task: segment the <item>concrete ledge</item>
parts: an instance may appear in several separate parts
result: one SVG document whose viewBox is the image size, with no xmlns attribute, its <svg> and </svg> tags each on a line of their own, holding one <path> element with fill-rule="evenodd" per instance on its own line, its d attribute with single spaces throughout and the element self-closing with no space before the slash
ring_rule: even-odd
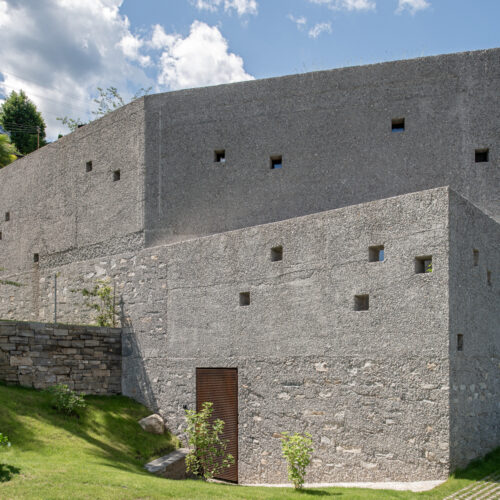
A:
<svg viewBox="0 0 500 500">
<path fill-rule="evenodd" d="M 143 467 L 150 473 L 169 479 L 185 479 L 190 476 L 186 473 L 185 458 L 190 450 L 187 448 L 181 448 L 148 463 Z"/>
</svg>

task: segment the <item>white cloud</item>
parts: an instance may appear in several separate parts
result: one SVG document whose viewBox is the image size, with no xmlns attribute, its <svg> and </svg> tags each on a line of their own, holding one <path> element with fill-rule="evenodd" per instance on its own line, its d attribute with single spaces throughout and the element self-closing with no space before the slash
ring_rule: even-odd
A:
<svg viewBox="0 0 500 500">
<path fill-rule="evenodd" d="M 401 13 L 405 10 L 408 10 L 413 16 L 417 12 L 421 10 L 427 9 L 431 4 L 426 0 L 399 0 L 398 9 L 397 7 L 396 13 Z"/>
<path fill-rule="evenodd" d="M 228 51 L 228 44 L 217 27 L 212 27 L 200 21 L 194 21 L 187 37 L 167 35 L 160 26 L 155 27 L 156 40 L 163 40 L 163 50 L 160 60 L 160 73 L 158 79 L 158 83 L 171 90 L 233 82 L 253 79 L 253 77 L 245 72 L 242 58 Z"/>
<path fill-rule="evenodd" d="M 373 10 L 376 8 L 376 4 L 375 0 L 309 0 L 310 2 L 315 4 L 324 5 L 333 10 L 361 11 L 364 10 Z"/>
<path fill-rule="evenodd" d="M 147 66 L 151 64 L 151 60 L 150 56 L 141 55 L 139 51 L 144 44 L 143 40 L 129 33 L 128 33 L 118 42 L 118 46 L 122 49 L 124 55 L 130 60 L 139 62 L 141 66 Z"/>
<path fill-rule="evenodd" d="M 247 14 L 257 14 L 258 10 L 258 5 L 256 0 L 195 0 L 194 6 L 200 10 L 208 10 L 212 12 L 217 11 L 220 6 L 223 6 L 225 12 L 230 12 L 234 9 L 239 16 Z"/>
<path fill-rule="evenodd" d="M 297 27 L 299 30 L 303 30 L 305 27 L 307 23 L 307 19 L 303 16 L 296 18 L 291 14 L 287 15 L 288 19 L 295 23 Z"/>
<path fill-rule="evenodd" d="M 323 33 L 325 32 L 327 33 L 331 33 L 332 31 L 330 22 L 324 22 L 320 23 L 317 23 L 314 27 L 310 29 L 308 33 L 309 37 L 316 39 L 317 38 Z"/>
</svg>

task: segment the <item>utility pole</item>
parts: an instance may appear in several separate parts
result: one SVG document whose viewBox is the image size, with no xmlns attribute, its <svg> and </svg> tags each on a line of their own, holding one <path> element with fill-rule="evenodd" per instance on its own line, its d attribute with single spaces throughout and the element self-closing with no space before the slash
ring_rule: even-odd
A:
<svg viewBox="0 0 500 500">
<path fill-rule="evenodd" d="M 37 149 L 39 149 L 40 145 L 40 128 L 39 126 L 35 127 L 37 128 Z"/>
</svg>

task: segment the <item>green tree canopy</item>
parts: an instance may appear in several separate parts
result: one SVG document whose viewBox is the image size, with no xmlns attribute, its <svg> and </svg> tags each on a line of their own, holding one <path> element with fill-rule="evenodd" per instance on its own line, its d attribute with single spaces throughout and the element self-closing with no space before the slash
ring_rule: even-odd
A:
<svg viewBox="0 0 500 500">
<path fill-rule="evenodd" d="M 12 162 L 17 158 L 16 155 L 17 152 L 15 146 L 11 144 L 9 136 L 4 134 L 0 134 L 0 168 L 5 166 Z"/>
<path fill-rule="evenodd" d="M 41 114 L 37 109 L 35 105 L 27 96 L 25 92 L 22 90 L 18 93 L 13 90 L 0 108 L 0 124 L 11 133 L 11 140 L 17 148 L 20 153 L 27 154 L 37 149 L 37 128 L 39 128 L 40 134 L 40 147 L 45 144 L 45 130 L 46 126 Z"/>
</svg>

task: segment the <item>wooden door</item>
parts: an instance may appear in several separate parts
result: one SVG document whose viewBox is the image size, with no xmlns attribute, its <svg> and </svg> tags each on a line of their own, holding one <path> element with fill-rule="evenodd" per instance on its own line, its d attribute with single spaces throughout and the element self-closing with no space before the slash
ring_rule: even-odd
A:
<svg viewBox="0 0 500 500">
<path fill-rule="evenodd" d="M 212 419 L 221 419 L 225 422 L 222 438 L 228 441 L 227 450 L 235 459 L 235 463 L 229 468 L 225 470 L 216 478 L 233 482 L 238 482 L 238 374 L 236 368 L 196 368 L 196 407 L 198 412 L 201 408 L 203 403 L 208 401 L 213 403 L 213 410 Z"/>
</svg>

